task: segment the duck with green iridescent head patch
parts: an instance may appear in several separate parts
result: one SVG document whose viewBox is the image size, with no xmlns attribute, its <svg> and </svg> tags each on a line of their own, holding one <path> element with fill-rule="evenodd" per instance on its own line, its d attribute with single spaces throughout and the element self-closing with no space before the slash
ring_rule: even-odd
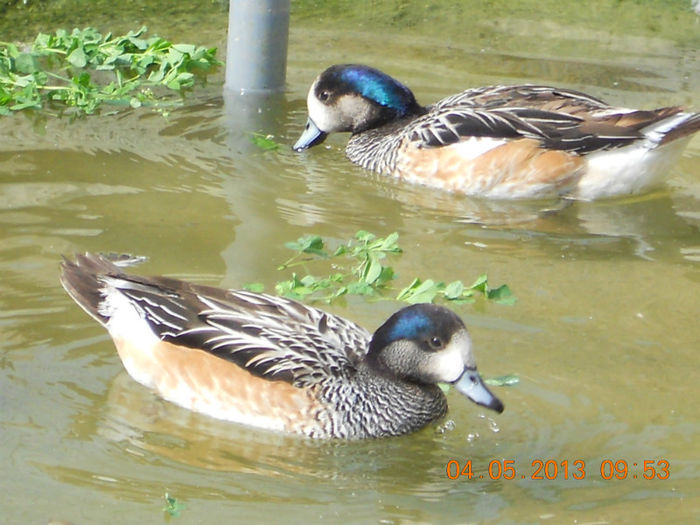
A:
<svg viewBox="0 0 700 525">
<path fill-rule="evenodd" d="M 351 132 L 346 152 L 351 161 L 367 169 L 411 182 L 473 196 L 500 199 L 532 199 L 556 196 L 587 200 L 642 192 L 661 183 L 693 135 L 700 130 L 700 113 L 690 113 L 677 106 L 648 110 L 615 107 L 582 92 L 539 85 L 493 86 L 470 89 L 448 97 L 430 106 L 420 106 L 409 88 L 383 72 L 365 65 L 347 64 L 330 66 L 313 83 L 307 96 L 308 118 L 306 127 L 293 150 L 302 151 L 323 142 L 330 132 Z"/>
</svg>

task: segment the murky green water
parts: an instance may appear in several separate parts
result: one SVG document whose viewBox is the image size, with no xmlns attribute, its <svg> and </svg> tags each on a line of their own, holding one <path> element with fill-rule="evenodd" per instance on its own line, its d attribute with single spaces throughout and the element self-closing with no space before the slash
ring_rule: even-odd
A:
<svg viewBox="0 0 700 525">
<path fill-rule="evenodd" d="M 242 131 L 259 130 L 291 145 L 303 128 L 307 85 L 328 63 L 367 62 L 400 77 L 426 103 L 466 87 L 496 82 L 546 82 L 581 89 L 629 107 L 686 104 L 700 111 L 700 19 L 683 3 L 610 2 L 581 3 L 575 15 L 539 2 L 487 2 L 477 10 L 469 3 L 450 18 L 416 3 L 397 2 L 383 11 L 371 2 L 352 2 L 315 11 L 295 6 L 291 35 L 287 94 L 246 115 L 223 98 L 216 82 L 166 119 L 145 110 L 99 119 L 34 121 L 20 115 L 3 121 L 0 148 L 0 481 L 1 523 L 156 523 L 168 520 L 162 510 L 166 491 L 186 505 L 176 523 L 364 522 L 370 523 L 690 523 L 700 518 L 700 422 L 698 372 L 700 361 L 700 137 L 695 137 L 663 189 L 641 197 L 572 205 L 550 214 L 541 211 L 555 203 L 490 203 L 403 185 L 362 171 L 343 159 L 344 136 L 300 156 L 285 148 L 268 153 L 255 148 Z M 405 253 L 391 262 L 405 283 L 415 276 L 468 281 L 485 271 L 495 284 L 507 282 L 520 299 L 514 307 L 480 303 L 457 310 L 470 325 L 482 373 L 487 376 L 516 373 L 521 383 L 496 390 L 507 406 L 503 415 L 493 417 L 452 392 L 449 397 L 455 429 L 440 432 L 433 428 L 402 438 L 359 443 L 319 443 L 218 422 L 162 402 L 126 375 L 106 334 L 65 296 L 57 280 L 60 255 L 83 251 L 125 251 L 151 257 L 141 270 L 230 287 L 261 280 L 270 288 L 281 276 L 274 267 L 288 255 L 282 243 L 309 232 L 344 240 L 360 228 L 382 235 L 398 230 Z M 143 21 L 174 39 L 224 47 L 226 16 L 216 5 L 196 16 L 180 11 L 151 21 L 147 13 L 119 19 Z M 399 304 L 354 299 L 330 308 L 373 329 Z M 605 460 L 628 462 L 628 478 L 605 480 L 599 470 Z M 643 480 L 643 461 L 668 461 L 669 479 Z M 448 479 L 448 461 L 473 461 L 474 479 Z M 531 479 L 537 459 L 559 463 L 556 479 Z M 516 479 L 496 479 L 496 466 L 514 460 Z M 585 461 L 585 478 L 573 480 L 575 460 Z M 464 32 L 454 20 L 461 16 L 469 22 Z"/>
</svg>

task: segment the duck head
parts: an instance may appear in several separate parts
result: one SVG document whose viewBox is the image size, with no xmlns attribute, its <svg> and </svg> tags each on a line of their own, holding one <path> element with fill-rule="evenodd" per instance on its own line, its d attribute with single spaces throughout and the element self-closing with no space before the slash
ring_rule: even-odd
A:
<svg viewBox="0 0 700 525">
<path fill-rule="evenodd" d="M 404 85 L 379 70 L 363 65 L 348 64 L 330 66 L 313 82 L 307 97 L 308 118 L 304 131 L 294 146 L 294 151 L 301 151 L 323 142 L 330 132 L 344 132 L 359 133 L 397 119 L 413 114 L 423 113 L 423 108 L 418 105 L 412 92 Z"/>
<path fill-rule="evenodd" d="M 390 317 L 374 334 L 371 341 L 367 359 L 378 371 L 391 374 L 401 379 L 422 384 L 434 384 L 442 382 L 454 385 L 456 389 L 475 403 L 500 413 L 504 410 L 504 405 L 484 384 L 477 370 L 472 351 L 471 339 L 463 322 L 455 313 L 444 307 L 432 304 L 417 304 L 401 309 Z"/>
</svg>

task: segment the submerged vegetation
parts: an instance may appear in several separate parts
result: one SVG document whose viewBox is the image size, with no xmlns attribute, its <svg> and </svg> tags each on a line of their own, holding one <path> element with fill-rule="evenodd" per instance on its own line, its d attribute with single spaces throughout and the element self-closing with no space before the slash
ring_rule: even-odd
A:
<svg viewBox="0 0 700 525">
<path fill-rule="evenodd" d="M 6 115 L 25 109 L 68 108 L 77 113 L 93 114 L 105 103 L 135 107 L 144 105 L 163 107 L 174 103 L 173 99 L 163 97 L 163 92 L 178 93 L 193 87 L 198 77 L 203 78 L 220 63 L 216 58 L 216 49 L 186 44 L 175 44 L 159 36 L 145 37 L 146 26 L 118 37 L 109 33 L 103 35 L 94 28 L 74 29 L 70 32 L 59 30 L 53 34 L 39 33 L 30 48 L 26 49 L 14 43 L 0 42 L 0 114 Z"/>
<path fill-rule="evenodd" d="M 301 266 L 307 270 L 311 266 L 324 266 L 329 273 L 321 278 L 308 273 L 302 276 L 293 271 L 290 279 L 279 281 L 276 285 L 276 293 L 295 299 L 330 302 L 342 296 L 349 295 L 368 296 L 380 298 L 390 294 L 397 300 L 409 303 L 445 301 L 455 304 L 474 302 L 478 293 L 491 301 L 503 304 L 512 304 L 517 300 L 506 283 L 492 289 L 485 274 L 481 275 L 469 286 L 458 280 L 447 283 L 431 279 L 414 278 L 397 292 L 392 284 L 398 278 L 392 267 L 385 264 L 386 256 L 399 254 L 403 252 L 398 243 L 398 232 L 382 238 L 361 229 L 353 238 L 331 250 L 319 235 L 307 235 L 284 245 L 295 253 L 277 269 L 283 271 Z M 253 282 L 245 287 L 254 291 L 263 291 L 263 285 Z"/>
</svg>

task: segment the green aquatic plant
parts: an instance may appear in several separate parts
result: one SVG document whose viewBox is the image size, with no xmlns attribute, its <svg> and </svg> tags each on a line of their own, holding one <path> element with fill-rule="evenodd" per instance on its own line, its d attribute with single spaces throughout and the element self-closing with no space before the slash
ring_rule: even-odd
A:
<svg viewBox="0 0 700 525">
<path fill-rule="evenodd" d="M 431 302 L 438 298 L 457 303 L 473 302 L 475 292 L 481 292 L 486 298 L 502 304 L 514 304 L 516 299 L 506 283 L 493 289 L 489 286 L 487 274 L 482 274 L 468 287 L 458 280 L 446 284 L 441 281 L 434 281 L 430 279 L 423 280 L 416 278 L 398 294 L 397 299 L 410 303 Z"/>
<path fill-rule="evenodd" d="M 165 504 L 163 510 L 168 516 L 179 517 L 182 511 L 185 507 L 185 505 L 167 492 L 164 495 Z"/>
<path fill-rule="evenodd" d="M 160 91 L 181 93 L 194 86 L 198 77 L 202 78 L 222 63 L 215 58 L 216 49 L 195 46 L 190 44 L 176 44 L 157 36 L 145 38 L 146 26 L 125 35 L 102 34 L 93 28 L 73 29 L 70 33 L 60 29 L 53 34 L 39 33 L 30 47 L 0 41 L 0 116 L 27 109 L 41 110 L 48 106 L 69 107 L 76 113 L 93 114 L 104 104 L 111 104 L 138 107 L 145 105 L 160 107 L 174 104 L 173 100 L 163 96 Z"/>
<path fill-rule="evenodd" d="M 491 377 L 484 377 L 483 382 L 489 386 L 498 387 L 507 387 L 514 386 L 519 384 L 520 380 L 519 376 L 516 374 L 506 374 L 506 375 Z M 452 385 L 445 383 L 439 383 L 438 385 L 442 391 L 446 393 L 450 391 Z"/>
<path fill-rule="evenodd" d="M 260 133 L 252 133 L 249 138 L 251 142 L 259 148 L 264 151 L 273 151 L 279 149 L 280 144 L 274 140 L 274 136 L 267 134 L 267 135 Z"/>
<path fill-rule="evenodd" d="M 508 374 L 506 375 L 488 378 L 485 378 L 484 381 L 487 385 L 492 386 L 496 386 L 500 387 L 507 386 L 512 386 L 517 385 L 520 381 L 519 376 L 515 374 Z"/>
<path fill-rule="evenodd" d="M 392 285 L 397 278 L 394 269 L 385 263 L 388 256 L 403 253 L 398 243 L 399 235 L 395 232 L 383 238 L 361 229 L 352 239 L 338 245 L 334 250 L 329 250 L 325 241 L 319 235 L 307 235 L 284 245 L 295 253 L 277 269 L 281 272 L 298 267 L 321 266 L 329 267 L 332 271 L 321 278 L 308 273 L 302 276 L 293 271 L 290 279 L 279 281 L 275 287 L 278 294 L 296 299 L 311 301 L 318 300 L 329 302 L 344 295 L 370 296 L 381 298 L 395 293 Z M 489 286 L 487 275 L 483 274 L 476 279 L 472 285 L 467 286 L 458 280 L 448 283 L 427 279 L 414 278 L 409 285 L 402 288 L 393 298 L 409 303 L 445 301 L 453 303 L 474 303 L 477 294 L 500 304 L 512 304 L 517 300 L 506 283 L 495 288 Z M 260 292 L 265 288 L 261 283 L 251 283 L 245 287 L 250 290 Z"/>
</svg>

